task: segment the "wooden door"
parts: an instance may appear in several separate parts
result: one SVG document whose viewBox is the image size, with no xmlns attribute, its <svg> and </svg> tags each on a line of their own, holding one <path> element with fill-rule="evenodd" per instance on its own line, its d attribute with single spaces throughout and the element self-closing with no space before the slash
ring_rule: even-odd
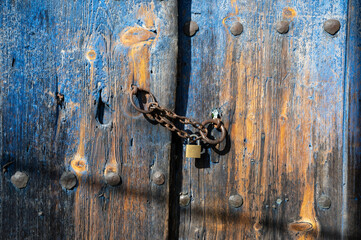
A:
<svg viewBox="0 0 361 240">
<path fill-rule="evenodd" d="M 97 1 L 0 1 L 0 19 L 1 125 L 1 164 L 5 166 L 1 181 L 1 239 L 161 239 L 168 235 L 168 181 L 158 187 L 151 181 L 153 173 L 160 172 L 168 179 L 171 138 L 171 134 L 162 127 L 149 124 L 140 113 L 134 110 L 129 101 L 129 90 L 132 83 L 152 90 L 158 97 L 158 101 L 168 108 L 174 107 L 177 37 L 176 1 Z M 16 188 L 11 182 L 11 177 L 18 171 L 25 173 L 29 179 L 25 188 Z M 114 187 L 106 183 L 107 178 L 114 184 L 121 178 L 121 183 Z M 73 179 L 76 175 L 77 185 L 70 190 Z"/>
<path fill-rule="evenodd" d="M 197 162 L 183 157 L 177 168 L 180 173 L 176 182 L 183 182 L 178 191 L 189 193 L 192 200 L 190 206 L 174 212 L 179 220 L 176 236 L 183 239 L 326 239 L 357 238 L 360 231 L 359 188 L 358 181 L 360 173 L 359 136 L 360 24 L 360 1 L 230 1 L 218 0 L 206 5 L 203 1 L 181 1 L 179 9 L 179 26 L 190 20 L 198 23 L 200 29 L 195 36 L 190 38 L 179 32 L 179 52 L 180 82 L 177 92 L 177 108 L 180 113 L 202 119 L 206 118 L 212 109 L 218 108 L 229 133 L 228 142 L 213 149 L 208 149 L 204 157 Z M 327 25 L 331 19 L 339 21 L 341 27 L 337 33 L 331 32 Z M 241 33 L 239 23 L 244 27 Z"/>
<path fill-rule="evenodd" d="M 47 0 L 21 1 L 2 0 L 0 4 L 0 146 L 2 173 L 0 184 L 0 231 L 2 239 L 357 239 L 361 236 L 360 187 L 360 113 L 361 3 L 356 0 L 303 1 L 197 0 L 154 0 L 118 1 L 114 0 L 64 1 Z M 218 111 L 228 132 L 226 140 L 219 145 L 203 145 L 205 152 L 200 159 L 184 158 L 185 143 L 178 135 L 151 121 L 131 107 L 129 95 L 132 84 L 150 90 L 156 97 L 159 104 L 180 114 L 201 121 L 210 118 L 213 110 Z M 209 134 L 217 136 L 217 130 Z"/>
</svg>

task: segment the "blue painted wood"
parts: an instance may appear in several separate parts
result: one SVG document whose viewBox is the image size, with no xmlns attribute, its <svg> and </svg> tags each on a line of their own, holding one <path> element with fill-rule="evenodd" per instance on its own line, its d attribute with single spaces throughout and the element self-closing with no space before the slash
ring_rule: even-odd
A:
<svg viewBox="0 0 361 240">
<path fill-rule="evenodd" d="M 202 1 L 178 0 L 178 20 L 176 1 L 114 1 L 109 0 L 93 1 L 15 1 L 5 0 L 0 2 L 0 146 L 2 173 L 0 180 L 0 226 L 3 239 L 275 239 L 324 239 L 357 238 L 360 234 L 360 189 L 357 183 L 360 175 L 359 156 L 360 28 L 360 3 L 356 1 L 268 1 L 228 0 Z M 177 113 L 199 120 L 208 119 L 212 110 L 218 107 L 229 132 L 228 140 L 219 146 L 209 147 L 201 159 L 184 159 L 184 143 L 174 134 L 172 143 L 170 133 L 159 125 L 152 125 L 132 108 L 128 101 L 129 88 L 132 83 L 150 89 L 155 95 L 161 106 L 176 108 Z M 68 191 L 59 184 L 60 175 L 66 171 L 73 172 L 78 178 L 77 187 Z M 16 171 L 23 171 L 31 177 L 25 189 L 17 189 L 9 180 Z M 324 21 L 331 18 L 341 21 L 341 29 L 334 37 L 322 30 Z M 115 188 L 107 185 L 103 176 L 110 172 L 118 173 L 123 183 Z M 183 25 L 190 20 L 197 22 L 200 30 L 192 37 L 184 36 Z M 156 171 L 164 172 L 167 182 L 160 187 L 152 182 L 152 174 Z M 282 36 L 276 30 L 276 23 L 281 20 L 290 21 L 290 31 Z M 239 193 L 243 198 L 243 207 L 233 208 L 229 203 L 229 196 Z M 178 198 L 180 191 L 192 197 L 188 207 L 179 207 Z M 243 24 L 243 33 L 234 37 L 229 29 L 236 20 Z M 178 49 L 178 89 L 175 97 L 176 53 Z M 330 208 L 325 208 L 326 203 L 321 197 L 331 200 Z"/>
<path fill-rule="evenodd" d="M 360 116 L 361 86 L 360 80 L 361 72 L 361 15 L 361 1 L 350 0 L 348 8 L 347 45 L 346 74 L 345 83 L 347 87 L 345 93 L 347 100 L 345 103 L 346 109 L 344 116 L 346 122 L 344 130 L 345 134 L 344 154 L 343 165 L 344 174 L 343 181 L 346 185 L 343 192 L 342 227 L 344 236 L 360 238 L 361 234 L 360 224 L 361 220 L 361 188 L 360 184 L 361 170 L 360 142 L 361 138 L 360 132 L 361 122 Z"/>
<path fill-rule="evenodd" d="M 12 1 L 0 1 L 0 136 L 1 166 L 10 163 L 0 181 L 0 222 L 2 239 L 162 239 L 168 236 L 168 182 L 161 186 L 156 185 L 150 180 L 154 171 L 162 171 L 168 180 L 171 134 L 160 126 L 153 126 L 132 108 L 129 102 L 129 90 L 132 83 L 150 88 L 164 107 L 174 107 L 177 32 L 176 1 L 107 1 Z M 73 190 L 62 188 L 58 180 L 65 170 L 75 173 L 79 182 Z M 25 189 L 16 189 L 9 180 L 16 171 L 26 172 L 30 179 Z M 104 177 L 109 172 L 116 172 L 122 179 L 121 186 L 113 187 L 106 184 Z"/>
<path fill-rule="evenodd" d="M 179 35 L 179 48 L 180 82 L 177 91 L 177 112 L 198 119 L 208 118 L 212 109 L 219 108 L 222 113 L 222 118 L 229 131 L 229 144 L 216 147 L 226 150 L 219 152 L 209 148 L 201 160 L 183 159 L 177 181 L 183 183 L 178 191 L 187 192 L 192 196 L 191 204 L 174 215 L 179 221 L 179 229 L 173 236 L 182 239 L 198 238 L 205 239 L 295 239 L 333 238 L 340 239 L 347 227 L 342 214 L 347 216 L 352 210 L 346 207 L 345 197 L 348 189 L 356 185 L 343 181 L 348 172 L 343 161 L 350 161 L 343 150 L 348 146 L 345 134 L 348 118 L 343 116 L 347 111 L 347 90 L 345 86 L 346 40 L 348 1 L 232 1 L 220 0 L 205 4 L 201 1 L 179 1 L 180 30 Z M 342 25 L 340 30 L 334 37 L 323 30 L 323 23 L 329 19 L 338 19 Z M 193 38 L 185 36 L 181 27 L 189 20 L 196 21 L 200 29 Z M 233 208 L 228 203 L 229 196 L 240 193 L 244 201 L 242 208 Z M 289 33 L 283 35 L 276 32 L 276 23 L 282 20 L 288 21 L 290 25 Z M 229 31 L 235 21 L 243 23 L 244 32 L 236 37 Z M 321 196 L 331 200 L 331 208 L 325 209 Z"/>
</svg>

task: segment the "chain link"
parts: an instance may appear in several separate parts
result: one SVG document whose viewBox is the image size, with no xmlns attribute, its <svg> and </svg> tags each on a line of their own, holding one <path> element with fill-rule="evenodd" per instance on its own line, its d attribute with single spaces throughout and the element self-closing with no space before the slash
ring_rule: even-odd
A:
<svg viewBox="0 0 361 240">
<path fill-rule="evenodd" d="M 212 144 L 217 144 L 221 142 L 225 139 L 226 135 L 226 130 L 222 122 L 219 118 L 211 119 L 207 120 L 202 123 L 198 122 L 186 117 L 177 115 L 177 114 L 170 110 L 162 107 L 157 103 L 155 98 L 153 94 L 146 90 L 139 88 L 135 86 L 132 86 L 130 97 L 130 101 L 134 108 L 138 111 L 147 115 L 151 119 L 156 121 L 160 124 L 165 127 L 172 132 L 176 132 L 178 136 L 185 139 L 189 139 L 191 143 L 202 139 L 205 143 Z M 208 138 L 208 132 L 207 125 L 212 123 L 216 129 L 220 129 L 221 133 L 221 137 L 217 139 L 212 139 Z M 134 98 L 140 91 L 147 95 L 147 102 L 143 104 L 144 108 L 143 109 L 137 106 L 134 102 Z M 175 125 L 174 121 L 178 121 L 184 125 L 190 125 L 199 131 L 198 135 L 194 133 L 189 134 L 189 133 L 179 128 Z M 196 135 L 197 137 L 193 136 Z"/>
</svg>

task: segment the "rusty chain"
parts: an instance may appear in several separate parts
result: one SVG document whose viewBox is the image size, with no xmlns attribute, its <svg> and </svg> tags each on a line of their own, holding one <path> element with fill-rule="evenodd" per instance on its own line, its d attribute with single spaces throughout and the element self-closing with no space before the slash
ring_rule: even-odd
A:
<svg viewBox="0 0 361 240">
<path fill-rule="evenodd" d="M 138 111 L 146 115 L 149 119 L 154 120 L 172 132 L 176 132 L 178 136 L 185 139 L 189 139 L 190 142 L 194 142 L 198 140 L 202 140 L 206 143 L 214 145 L 220 143 L 225 139 L 226 135 L 226 130 L 220 118 L 216 118 L 207 120 L 201 123 L 186 117 L 177 115 L 177 114 L 170 110 L 162 107 L 157 103 L 155 98 L 153 94 L 148 91 L 144 89 L 139 88 L 133 85 L 131 89 L 130 96 L 130 101 L 133 107 Z M 216 139 L 210 139 L 208 136 L 208 130 L 207 128 L 208 124 L 213 124 L 215 128 L 220 130 L 221 134 L 220 138 Z M 184 125 L 190 125 L 200 132 L 194 137 L 195 132 L 190 134 L 183 130 L 178 128 L 175 124 L 176 121 L 178 121 Z M 137 106 L 134 102 L 134 98 L 139 92 L 143 92 L 147 97 L 146 103 L 142 104 L 143 108 Z"/>
</svg>

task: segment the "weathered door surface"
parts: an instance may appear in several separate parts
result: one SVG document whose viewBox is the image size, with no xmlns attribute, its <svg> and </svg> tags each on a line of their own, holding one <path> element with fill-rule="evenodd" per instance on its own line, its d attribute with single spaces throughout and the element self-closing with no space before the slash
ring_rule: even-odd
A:
<svg viewBox="0 0 361 240">
<path fill-rule="evenodd" d="M 2 239 L 361 239 L 361 157 L 360 153 L 361 51 L 361 2 L 357 0 L 291 1 L 211 0 L 136 0 L 132 1 L 112 0 L 36 0 L 30 1 L 0 0 L 0 230 Z M 202 121 L 210 118 L 212 110 L 217 109 L 228 132 L 226 140 L 218 145 L 203 145 L 205 152 L 200 159 L 184 158 L 185 142 L 131 107 L 129 96 L 132 84 L 151 91 L 161 106 L 173 110 L 178 114 Z M 209 134 L 217 136 L 218 132 L 214 130 Z"/>
<path fill-rule="evenodd" d="M 199 32 L 191 39 L 179 32 L 179 87 L 177 93 L 177 107 L 180 113 L 197 118 L 205 118 L 214 107 L 222 111 L 222 119 L 229 132 L 228 146 L 219 146 L 221 153 L 208 148 L 206 158 L 200 160 L 198 169 L 193 160 L 182 158 L 179 168 L 178 182 L 182 182 L 179 191 L 186 192 L 191 195 L 192 201 L 189 207 L 180 209 L 177 215 L 179 219 L 177 236 L 184 239 L 312 239 L 316 238 L 333 239 L 349 236 L 355 238 L 360 229 L 359 188 L 357 180 L 360 174 L 359 134 L 360 28 L 360 1 L 236 1 L 218 0 L 206 5 L 203 0 L 184 1 L 179 5 L 180 25 L 191 19 L 199 24 Z M 337 19 L 342 26 L 334 36 L 324 30 L 324 22 L 331 19 Z M 243 206 L 238 208 L 231 207 L 237 195 L 243 197 Z M 243 32 L 235 37 L 235 24 L 239 21 L 243 26 Z M 289 32 L 282 31 L 282 20 L 289 24 Z"/>
<path fill-rule="evenodd" d="M 168 182 L 159 187 L 150 181 L 153 172 L 161 171 L 168 180 L 171 134 L 160 126 L 153 126 L 131 107 L 128 94 L 131 84 L 149 88 L 158 96 L 158 102 L 171 109 L 175 103 L 177 36 L 177 1 L 97 1 L 46 1 L 33 1 L 0 1 L 0 13 L 1 131 L 1 165 L 5 166 L 1 180 L 1 234 L 3 239 L 161 239 L 167 236 L 169 211 L 168 204 Z M 11 182 L 11 177 L 17 170 L 27 174 L 29 178 L 26 188 L 18 189 Z M 77 179 L 77 186 L 71 190 L 65 189 L 72 183 L 71 174 L 65 175 L 63 187 L 59 181 L 64 172 L 74 173 Z M 120 175 L 122 183 L 115 188 L 104 182 L 108 174 L 111 182 L 116 183 Z"/>
</svg>

